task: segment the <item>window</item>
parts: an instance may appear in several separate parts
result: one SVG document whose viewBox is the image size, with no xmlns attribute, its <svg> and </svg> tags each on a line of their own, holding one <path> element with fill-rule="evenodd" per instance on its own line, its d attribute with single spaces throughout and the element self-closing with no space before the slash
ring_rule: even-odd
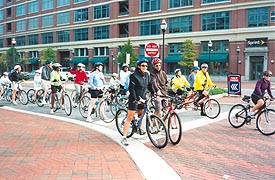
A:
<svg viewBox="0 0 275 180">
<path fill-rule="evenodd" d="M 42 16 L 42 27 L 49 27 L 53 26 L 53 15 L 49 15 L 45 16 Z"/>
<path fill-rule="evenodd" d="M 271 11 L 270 21 L 273 22 L 275 22 L 275 11 Z"/>
<path fill-rule="evenodd" d="M 220 2 L 229 1 L 231 0 L 202 0 L 202 4 L 215 3 Z"/>
<path fill-rule="evenodd" d="M 191 6 L 193 5 L 193 0 L 169 0 L 169 8 L 178 8 L 182 7 Z"/>
<path fill-rule="evenodd" d="M 94 37 L 95 41 L 97 39 L 108 39 L 109 37 L 109 26 L 102 26 L 98 27 L 94 27 Z"/>
<path fill-rule="evenodd" d="M 160 0 L 140 0 L 140 12 L 148 12 L 153 11 L 160 10 Z"/>
<path fill-rule="evenodd" d="M 140 52 L 139 55 L 141 56 L 145 56 L 145 52 L 144 48 L 145 50 L 145 45 L 140 45 L 140 49 L 139 47 Z"/>
<path fill-rule="evenodd" d="M 66 31 L 58 31 L 57 34 L 57 42 L 70 42 L 70 31 L 68 30 Z"/>
<path fill-rule="evenodd" d="M 39 36 L 37 34 L 35 35 L 29 35 L 28 37 L 28 41 L 29 45 L 37 45 L 38 43 Z"/>
<path fill-rule="evenodd" d="M 25 42 L 26 44 L 25 37 L 26 36 L 19 36 L 21 37 L 16 37 L 16 46 L 22 46 L 26 45 Z"/>
<path fill-rule="evenodd" d="M 11 8 L 7 8 L 6 11 L 7 9 L 6 13 L 7 11 L 7 18 L 11 18 L 12 16 L 12 12 Z"/>
<path fill-rule="evenodd" d="M 32 18 L 28 20 L 28 28 L 29 30 L 34 29 L 38 29 L 38 24 L 39 26 L 38 22 L 39 24 L 38 17 L 35 18 Z"/>
<path fill-rule="evenodd" d="M 46 10 L 53 9 L 53 0 L 42 0 L 42 11 Z"/>
<path fill-rule="evenodd" d="M 75 29 L 74 32 L 74 40 L 77 41 L 81 41 L 88 40 L 88 28 L 84 28 L 80 29 Z"/>
<path fill-rule="evenodd" d="M 70 12 L 68 11 L 69 12 L 65 12 L 59 13 L 57 15 L 57 25 L 64 24 L 69 24 L 70 22 Z"/>
<path fill-rule="evenodd" d="M 3 39 L 0 39 L 0 48 L 3 48 Z"/>
<path fill-rule="evenodd" d="M 124 15 L 128 15 L 129 13 L 129 4 L 128 0 L 124 1 L 120 1 L 119 4 L 119 14 L 120 16 Z"/>
<path fill-rule="evenodd" d="M 26 29 L 26 24 L 25 20 L 20 20 L 22 21 L 17 21 L 16 24 L 16 32 L 23 31 L 27 30 Z"/>
<path fill-rule="evenodd" d="M 148 20 L 150 21 L 146 21 L 140 22 L 140 34 L 141 36 L 150 35 L 156 35 L 160 34 L 160 20 Z"/>
<path fill-rule="evenodd" d="M 87 21 L 88 19 L 88 8 L 84 8 L 86 9 L 82 9 L 76 10 L 74 12 L 74 22 L 76 22 Z"/>
<path fill-rule="evenodd" d="M 57 7 L 60 7 L 70 5 L 70 0 L 57 0 Z"/>
<path fill-rule="evenodd" d="M 25 15 L 25 4 L 20 5 L 16 6 L 16 16 L 20 16 Z"/>
<path fill-rule="evenodd" d="M 168 21 L 168 32 L 171 33 L 177 33 L 188 32 L 192 32 L 192 16 L 183 16 L 185 17 L 181 17 L 169 18 Z"/>
<path fill-rule="evenodd" d="M 51 32 L 49 33 L 42 33 L 42 44 L 46 44 L 53 43 L 53 33 Z"/>
<path fill-rule="evenodd" d="M 88 55 L 88 49 L 86 48 L 76 48 L 75 51 L 75 56 L 78 57 L 87 57 Z"/>
<path fill-rule="evenodd" d="M 29 53 L 29 57 L 32 58 L 39 58 L 39 52 L 37 51 L 30 51 Z"/>
<path fill-rule="evenodd" d="M 95 48 L 94 49 L 94 56 L 108 56 L 109 54 L 109 48 L 107 47 L 97 47 Z"/>
<path fill-rule="evenodd" d="M 3 0 L 0 0 L 0 6 L 3 6 Z"/>
<path fill-rule="evenodd" d="M 28 4 L 28 12 L 29 14 L 33 13 L 38 12 L 38 1 L 36 0 L 37 1 L 33 1 L 29 3 Z"/>
<path fill-rule="evenodd" d="M 2 23 L 0 26 L 0 35 L 3 35 L 4 33 L 4 25 Z"/>
<path fill-rule="evenodd" d="M 201 21 L 202 21 L 201 25 L 202 31 L 217 30 L 225 29 L 229 29 L 230 27 L 230 12 L 219 12 L 217 13 L 213 13 L 205 14 L 201 15 Z"/>
<path fill-rule="evenodd" d="M 0 10 L 0 20 L 3 20 L 3 10 Z"/>
<path fill-rule="evenodd" d="M 171 43 L 170 45 L 169 43 L 168 50 L 169 48 L 168 53 L 169 54 L 179 54 L 183 52 L 183 43 Z"/>
<path fill-rule="evenodd" d="M 266 7 L 262 7 L 264 8 L 258 8 L 248 9 L 247 12 L 247 27 L 253 27 L 268 26 L 269 17 L 268 13 L 269 15 L 269 9 Z"/>
<path fill-rule="evenodd" d="M 229 51 L 229 41 L 227 40 L 223 40 L 221 41 L 212 41 L 212 45 L 211 52 L 215 52 L 224 53 Z M 205 41 L 201 42 L 201 52 L 204 53 L 208 53 L 209 49 L 208 44 L 209 41 Z"/>
<path fill-rule="evenodd" d="M 11 23 L 7 23 L 6 26 L 7 24 L 7 32 L 11 32 L 12 30 L 12 28 Z"/>
<path fill-rule="evenodd" d="M 84 2 L 89 0 L 74 0 L 74 3 L 79 3 Z"/>
<path fill-rule="evenodd" d="M 97 6 L 94 7 L 94 19 L 98 19 L 107 18 L 109 17 L 109 4 L 105 5 Z"/>
</svg>

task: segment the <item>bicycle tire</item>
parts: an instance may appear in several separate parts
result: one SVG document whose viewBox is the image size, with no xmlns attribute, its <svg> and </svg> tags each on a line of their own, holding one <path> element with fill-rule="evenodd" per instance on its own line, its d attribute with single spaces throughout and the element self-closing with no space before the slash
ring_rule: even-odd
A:
<svg viewBox="0 0 275 180">
<path fill-rule="evenodd" d="M 127 113 L 128 113 L 126 109 L 119 109 L 116 114 L 114 120 L 115 118 L 116 126 L 116 127 L 119 133 L 123 136 L 124 123 L 125 123 L 127 117 Z M 131 122 L 129 129 L 126 136 L 127 138 L 131 137 L 134 133 L 133 122 Z"/>
<path fill-rule="evenodd" d="M 172 115 L 171 113 L 168 119 L 168 134 L 170 142 L 174 145 L 178 144 L 180 142 L 182 135 L 182 126 L 180 120 L 180 119 L 177 113 L 173 112 Z"/>
<path fill-rule="evenodd" d="M 207 100 L 204 104 L 204 112 L 207 114 L 205 115 L 211 119 L 214 119 L 215 118 L 220 114 L 221 108 L 219 102 L 215 99 L 211 99 Z"/>
<path fill-rule="evenodd" d="M 232 127 L 236 128 L 240 128 L 241 127 L 245 124 L 247 115 L 247 110 L 245 106 L 241 104 L 237 104 L 233 106 L 230 110 L 228 116 L 228 120 Z"/>
<path fill-rule="evenodd" d="M 24 90 L 19 90 L 21 91 L 19 96 L 21 97 L 17 97 L 19 100 L 23 105 L 27 105 L 28 103 L 28 99 L 27 92 Z M 20 91 L 17 91 L 17 96 L 19 92 Z"/>
<path fill-rule="evenodd" d="M 78 103 L 76 101 L 76 90 L 73 90 L 71 93 L 71 97 L 72 105 L 73 107 L 77 107 Z"/>
<path fill-rule="evenodd" d="M 79 106 L 79 110 L 80 114 L 83 118 L 87 118 L 88 106 L 89 108 L 90 100 L 91 98 L 88 96 L 83 96 L 80 100 Z"/>
<path fill-rule="evenodd" d="M 149 138 L 151 142 L 155 147 L 159 148 L 163 148 L 167 145 L 168 141 L 168 133 L 165 125 L 163 121 L 157 116 L 153 114 L 151 114 L 146 121 L 146 130 Z"/>
<path fill-rule="evenodd" d="M 67 116 L 70 116 L 72 112 L 72 105 L 71 100 L 68 94 L 64 94 L 63 97 L 64 95 L 63 99 L 64 97 L 64 110 Z"/>
<path fill-rule="evenodd" d="M 36 99 L 36 103 L 39 107 L 43 107 L 45 105 L 43 103 L 44 91 L 45 90 L 41 89 L 37 92 Z"/>
<path fill-rule="evenodd" d="M 55 112 L 62 107 L 60 107 L 61 105 L 59 101 L 58 95 L 56 94 L 55 93 L 54 106 L 53 111 Z"/>
<path fill-rule="evenodd" d="M 6 95 L 6 100 L 9 102 L 11 102 L 12 98 L 12 91 L 13 90 L 9 89 Z"/>
<path fill-rule="evenodd" d="M 33 103 L 34 103 L 34 98 L 33 100 L 35 91 L 33 88 L 29 89 L 27 92 L 28 102 Z"/>
<path fill-rule="evenodd" d="M 102 100 L 101 100 L 98 105 L 98 110 L 100 119 L 107 123 L 109 123 L 113 121 L 114 120 L 114 116 L 111 109 L 112 107 L 111 100 L 107 98 L 106 98 Z"/>
<path fill-rule="evenodd" d="M 260 112 L 257 118 L 256 123 L 257 129 L 264 135 L 271 135 L 275 134 L 275 110 L 271 109 L 267 109 L 267 110 Z"/>
</svg>

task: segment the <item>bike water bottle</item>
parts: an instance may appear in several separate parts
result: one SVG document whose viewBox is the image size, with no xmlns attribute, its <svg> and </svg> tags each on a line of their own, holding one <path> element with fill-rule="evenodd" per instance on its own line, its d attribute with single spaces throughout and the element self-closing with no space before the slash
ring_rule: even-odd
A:
<svg viewBox="0 0 275 180">
<path fill-rule="evenodd" d="M 99 103 L 99 100 L 97 98 L 95 103 L 96 107 Z"/>
</svg>

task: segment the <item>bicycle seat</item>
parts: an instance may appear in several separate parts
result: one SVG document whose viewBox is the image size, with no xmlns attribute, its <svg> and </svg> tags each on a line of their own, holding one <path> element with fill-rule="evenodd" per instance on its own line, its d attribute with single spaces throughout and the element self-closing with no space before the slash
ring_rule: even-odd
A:
<svg viewBox="0 0 275 180">
<path fill-rule="evenodd" d="M 251 97 L 246 95 L 243 95 L 245 96 L 241 99 L 244 101 L 248 103 L 249 103 Z"/>
</svg>

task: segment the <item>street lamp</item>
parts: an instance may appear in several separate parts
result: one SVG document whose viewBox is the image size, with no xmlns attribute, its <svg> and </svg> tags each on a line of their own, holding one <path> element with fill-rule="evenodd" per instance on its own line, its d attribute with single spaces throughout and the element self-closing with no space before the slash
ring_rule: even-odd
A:
<svg viewBox="0 0 275 180">
<path fill-rule="evenodd" d="M 15 52 L 15 48 L 16 42 L 15 37 L 14 39 L 13 37 L 11 42 L 13 47 L 13 65 L 15 65 L 15 60 L 16 62 L 15 58 L 16 58 Z"/>
<path fill-rule="evenodd" d="M 269 62 L 272 64 L 274 64 L 274 60 L 273 59 Z"/>
<path fill-rule="evenodd" d="M 209 40 L 208 45 L 208 50 L 209 54 L 208 58 L 208 62 L 210 62 L 210 52 L 213 44 L 211 40 Z"/>
<path fill-rule="evenodd" d="M 160 25 L 161 31 L 162 29 L 163 36 L 163 40 L 162 55 L 162 68 L 164 71 L 164 50 L 165 40 L 164 42 L 165 38 L 165 32 L 167 28 L 167 24 L 165 20 L 166 19 L 163 19 Z"/>
<path fill-rule="evenodd" d="M 237 57 L 237 75 L 238 73 L 238 64 L 240 64 L 239 58 L 240 48 L 239 46 L 236 47 Z"/>
<path fill-rule="evenodd" d="M 112 72 L 114 72 L 114 60 L 115 60 L 114 56 L 114 52 L 112 51 L 111 55 L 112 59 Z"/>
</svg>

